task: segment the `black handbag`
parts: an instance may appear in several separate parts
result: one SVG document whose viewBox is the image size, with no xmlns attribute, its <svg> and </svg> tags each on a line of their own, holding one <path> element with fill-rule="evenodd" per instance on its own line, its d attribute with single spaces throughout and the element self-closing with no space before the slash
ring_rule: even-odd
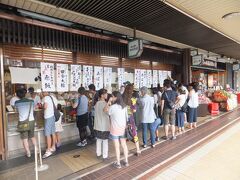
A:
<svg viewBox="0 0 240 180">
<path fill-rule="evenodd" d="M 22 121 L 18 121 L 17 130 L 19 132 L 23 132 L 31 130 L 30 129 L 29 119 L 32 107 L 32 105 L 30 102 L 30 106 L 28 116 L 26 120 Z"/>
<path fill-rule="evenodd" d="M 52 97 L 50 95 L 50 97 L 52 101 L 54 112 L 55 121 L 56 123 L 59 119 L 61 115 L 59 111 L 57 109 L 55 105 Z"/>
<path fill-rule="evenodd" d="M 188 111 L 188 106 L 189 98 L 187 98 L 187 99 L 183 105 L 180 110 L 185 113 Z"/>
</svg>

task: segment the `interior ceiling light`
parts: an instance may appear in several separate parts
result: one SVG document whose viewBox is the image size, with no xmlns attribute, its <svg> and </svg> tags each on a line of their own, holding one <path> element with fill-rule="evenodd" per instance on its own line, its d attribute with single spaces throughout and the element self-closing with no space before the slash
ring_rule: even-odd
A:
<svg viewBox="0 0 240 180">
<path fill-rule="evenodd" d="M 228 19 L 235 17 L 240 16 L 240 12 L 233 12 L 226 14 L 223 16 L 222 15 L 222 19 L 225 19 L 223 20 Z"/>
</svg>

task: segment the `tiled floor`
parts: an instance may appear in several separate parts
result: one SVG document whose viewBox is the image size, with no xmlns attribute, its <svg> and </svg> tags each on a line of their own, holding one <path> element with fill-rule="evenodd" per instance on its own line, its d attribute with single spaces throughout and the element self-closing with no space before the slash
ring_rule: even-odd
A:
<svg viewBox="0 0 240 180">
<path fill-rule="evenodd" d="M 44 161 L 44 163 L 49 165 L 49 170 L 39 173 L 39 179 L 47 180 L 48 179 L 56 179 L 61 178 L 65 179 L 64 176 L 68 179 L 71 177 L 70 174 L 74 174 L 77 172 L 82 174 L 91 170 L 105 166 L 109 163 L 114 160 L 114 152 L 113 147 L 111 142 L 109 142 L 110 147 L 109 148 L 110 155 L 110 159 L 107 163 L 97 159 L 95 153 L 95 144 L 90 145 L 86 148 L 79 149 L 75 149 L 67 152 L 56 155 Z M 13 180 L 20 180 L 34 179 L 34 163 L 32 162 L 25 165 L 20 166 L 0 172 L 0 179 Z M 199 118 L 198 120 L 200 124 L 211 120 L 211 116 L 207 116 L 209 117 Z M 130 150 L 130 153 L 134 153 L 135 145 L 129 141 L 128 146 Z M 77 158 L 73 158 L 74 155 L 79 155 L 81 156 Z M 163 135 L 163 131 L 161 127 L 160 134 Z"/>
<path fill-rule="evenodd" d="M 170 166 L 163 171 L 149 178 L 153 180 L 240 180 L 240 145 L 239 141 L 240 135 L 240 123 L 239 123 L 216 138 L 185 158 L 181 160 Z"/>
</svg>

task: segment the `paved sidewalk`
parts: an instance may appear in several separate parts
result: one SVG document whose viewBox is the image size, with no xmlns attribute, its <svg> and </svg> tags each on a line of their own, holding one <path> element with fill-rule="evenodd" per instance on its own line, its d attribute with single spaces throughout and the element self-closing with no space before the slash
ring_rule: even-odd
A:
<svg viewBox="0 0 240 180">
<path fill-rule="evenodd" d="M 49 170 L 39 173 L 39 179 L 46 180 L 50 179 L 52 180 L 61 178 L 65 179 L 69 179 L 69 178 L 78 174 L 82 174 L 89 171 L 94 169 L 103 167 L 115 160 L 114 154 L 114 150 L 113 145 L 111 141 L 109 141 L 109 155 L 110 159 L 105 162 L 96 158 L 95 147 L 95 143 L 93 143 L 84 148 L 76 148 L 75 143 L 65 146 L 64 148 L 67 152 L 62 151 L 62 152 L 43 161 L 43 163 L 49 165 Z M 9 180 L 31 180 L 35 178 L 34 169 L 34 164 L 33 159 L 29 160 L 24 157 L 20 157 L 20 161 L 14 160 L 0 164 L 0 179 Z M 131 156 L 135 151 L 135 146 L 132 142 L 128 142 L 128 146 L 130 151 Z M 199 124 L 204 123 L 211 120 L 210 116 L 202 118 L 199 118 Z M 163 136 L 163 129 L 161 126 L 160 131 L 160 136 Z M 141 145 L 141 132 L 139 132 L 140 143 Z M 18 165 L 15 167 L 16 163 Z"/>
</svg>

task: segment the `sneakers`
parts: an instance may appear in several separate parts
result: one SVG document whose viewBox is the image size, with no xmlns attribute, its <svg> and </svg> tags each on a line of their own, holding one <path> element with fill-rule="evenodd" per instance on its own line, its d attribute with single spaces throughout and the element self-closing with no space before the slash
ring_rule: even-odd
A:
<svg viewBox="0 0 240 180">
<path fill-rule="evenodd" d="M 78 143 L 77 146 L 80 147 L 85 147 L 87 145 L 87 141 L 85 140 L 83 141 Z"/>
<path fill-rule="evenodd" d="M 114 167 L 118 169 L 122 168 L 121 167 L 121 164 L 119 164 L 116 162 L 114 162 L 113 164 L 113 168 Z"/>
<path fill-rule="evenodd" d="M 172 139 L 170 140 L 175 140 L 176 138 L 176 136 L 174 136 L 170 138 Z"/>
<path fill-rule="evenodd" d="M 158 137 L 156 137 L 156 142 L 159 142 L 160 140 L 160 138 Z"/>
<path fill-rule="evenodd" d="M 123 166 L 128 167 L 129 165 L 129 163 L 124 161 L 123 162 Z"/>
<path fill-rule="evenodd" d="M 167 140 L 169 140 L 169 137 L 165 136 L 163 136 L 162 139 Z"/>
<path fill-rule="evenodd" d="M 42 157 L 43 159 L 47 158 L 53 154 L 50 150 L 47 150 L 43 156 Z"/>
<path fill-rule="evenodd" d="M 152 148 L 155 148 L 155 144 L 154 145 L 153 143 Z"/>
<path fill-rule="evenodd" d="M 148 145 L 143 145 L 143 148 L 146 148 L 147 146 Z"/>
<path fill-rule="evenodd" d="M 30 151 L 26 153 L 26 155 L 29 159 L 31 156 L 31 152 Z"/>
</svg>

